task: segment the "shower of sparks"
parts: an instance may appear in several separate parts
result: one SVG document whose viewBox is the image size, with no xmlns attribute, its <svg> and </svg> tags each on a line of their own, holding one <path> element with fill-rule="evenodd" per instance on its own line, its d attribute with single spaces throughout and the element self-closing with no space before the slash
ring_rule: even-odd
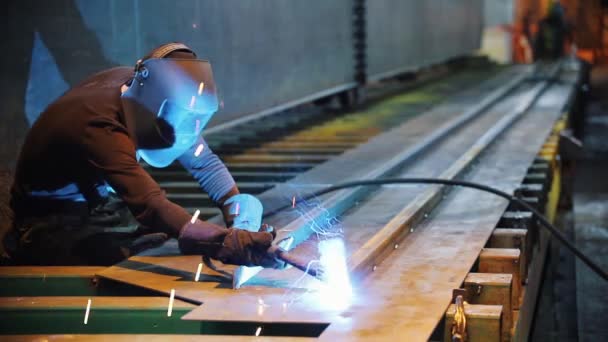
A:
<svg viewBox="0 0 608 342">
<path fill-rule="evenodd" d="M 176 290 L 172 289 L 171 290 L 170 296 L 168 309 L 167 314 L 168 317 L 171 317 L 172 313 L 173 305 L 174 301 L 175 291 Z"/>
<path fill-rule="evenodd" d="M 202 82 L 200 82 L 198 90 L 198 95 L 201 96 L 203 92 L 204 87 L 204 83 Z"/>
<path fill-rule="evenodd" d="M 204 148 L 204 145 L 202 144 L 198 144 L 200 145 L 196 148 L 194 156 L 195 155 L 197 158 L 201 154 Z"/>
<path fill-rule="evenodd" d="M 260 335 L 262 328 L 261 326 L 258 326 L 257 331 L 256 329 L 255 335 L 256 337 Z"/>
<path fill-rule="evenodd" d="M 197 209 L 192 217 L 190 222 L 193 224 L 195 223 L 198 218 L 200 214 L 200 210 Z"/>
<path fill-rule="evenodd" d="M 296 207 L 296 196 L 292 196 L 292 206 L 300 215 L 302 219 L 308 222 L 307 226 L 313 233 L 313 238 L 318 240 L 317 246 L 320 259 L 310 261 L 307 268 L 315 267 L 324 271 L 319 281 L 311 281 L 311 277 L 304 273 L 289 286 L 292 289 L 305 287 L 309 290 L 304 293 L 297 294 L 289 290 L 284 294 L 285 299 L 284 310 L 291 304 L 300 300 L 313 300 L 316 305 L 331 310 L 343 310 L 352 304 L 355 297 L 348 272 L 346 253 L 343 237 L 343 231 L 340 220 L 324 207 L 322 202 L 316 199 L 307 200 L 303 198 L 299 199 Z"/>
<path fill-rule="evenodd" d="M 88 301 L 87 305 L 84 319 L 84 323 L 85 325 L 88 324 L 88 320 L 91 304 L 91 299 L 88 299 Z"/>
<path fill-rule="evenodd" d="M 189 104 L 190 108 L 194 108 L 195 103 L 196 99 L 196 97 L 194 96 L 191 97 L 190 106 Z"/>
<path fill-rule="evenodd" d="M 195 277 L 195 281 L 198 282 L 200 278 L 200 276 L 202 269 L 203 264 L 201 263 L 199 263 L 197 269 L 196 275 Z"/>
</svg>

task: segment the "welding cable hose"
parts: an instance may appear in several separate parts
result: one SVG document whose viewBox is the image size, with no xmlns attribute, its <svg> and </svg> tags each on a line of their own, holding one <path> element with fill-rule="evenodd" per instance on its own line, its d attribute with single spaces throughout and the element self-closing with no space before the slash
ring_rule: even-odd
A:
<svg viewBox="0 0 608 342">
<path fill-rule="evenodd" d="M 549 222 L 547 218 L 536 209 L 521 199 L 497 189 L 489 186 L 477 183 L 457 180 L 453 180 L 434 178 L 385 178 L 380 179 L 352 181 L 328 187 L 307 195 L 299 200 L 304 201 L 332 192 L 348 188 L 362 186 L 375 186 L 391 184 L 431 184 L 453 186 L 458 186 L 475 189 L 493 194 L 506 199 L 511 202 L 517 203 L 531 212 L 536 217 L 543 227 L 547 229 L 551 234 L 554 237 L 597 274 L 608 282 L 608 273 L 601 268 L 569 241 L 554 225 Z M 280 211 L 292 207 L 292 205 L 286 205 L 266 213 L 262 217 L 267 217 L 275 214 Z"/>
</svg>

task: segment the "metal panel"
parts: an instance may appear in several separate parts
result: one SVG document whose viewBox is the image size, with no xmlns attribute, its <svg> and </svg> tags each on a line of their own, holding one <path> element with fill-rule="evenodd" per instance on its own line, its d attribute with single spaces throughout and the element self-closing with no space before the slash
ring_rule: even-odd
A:
<svg viewBox="0 0 608 342">
<path fill-rule="evenodd" d="M 492 27 L 505 24 L 511 24 L 514 19 L 514 7 L 513 0 L 483 0 L 484 4 L 483 10 L 484 26 L 487 27 Z"/>
<path fill-rule="evenodd" d="M 481 22 L 482 0 L 428 0 L 424 1 L 410 0 L 379 0 L 366 2 L 367 16 L 367 48 L 368 78 L 372 80 L 376 80 L 444 61 L 457 56 L 468 54 L 479 47 L 481 26 L 477 23 Z"/>
<path fill-rule="evenodd" d="M 366 1 L 366 17 L 368 76 L 372 79 L 381 77 L 388 73 L 388 75 L 413 69 L 420 65 L 421 48 L 420 29 L 424 23 L 419 20 L 419 9 L 422 5 L 420 1 L 412 0 L 383 0 L 379 1 Z"/>
<path fill-rule="evenodd" d="M 139 0 L 123 1 L 113 0 L 103 3 L 79 0 L 74 16 L 65 20 L 81 20 L 93 34 L 91 40 L 98 40 L 102 52 L 113 64 L 134 65 L 136 60 L 158 45 L 172 41 L 181 41 L 191 46 L 200 57 L 211 61 L 224 106 L 211 122 L 210 127 L 250 113 L 257 113 L 287 103 L 309 101 L 323 95 L 354 86 L 354 58 L 352 36 L 352 19 L 353 7 L 351 0 L 331 0 L 290 1 L 276 0 L 237 1 L 211 0 L 199 1 Z M 81 79 L 91 72 L 79 64 L 74 64 L 72 70 Z M 42 67 L 51 69 L 53 61 L 37 61 Z M 49 76 L 44 76 L 35 84 L 46 84 Z M 68 32 L 75 36 L 83 34 L 76 30 L 70 32 L 68 24 Z M 80 46 L 73 46 L 81 54 L 88 54 L 87 50 L 79 51 Z M 62 3 L 58 9 L 63 9 L 66 5 Z M 105 66 L 95 65 L 95 70 Z"/>
<path fill-rule="evenodd" d="M 225 106 L 212 122 L 216 124 L 249 113 L 257 112 L 352 82 L 353 68 L 352 36 L 351 31 L 352 5 L 350 0 L 325 1 L 319 0 L 300 2 L 275 0 L 237 1 L 210 0 L 206 1 L 179 1 L 156 0 L 139 2 L 140 12 L 147 14 L 140 18 L 141 45 L 146 49 L 167 41 L 176 40 L 186 40 L 202 57 L 211 60 Z M 159 19 L 164 20 L 163 29 L 159 29 Z"/>
</svg>

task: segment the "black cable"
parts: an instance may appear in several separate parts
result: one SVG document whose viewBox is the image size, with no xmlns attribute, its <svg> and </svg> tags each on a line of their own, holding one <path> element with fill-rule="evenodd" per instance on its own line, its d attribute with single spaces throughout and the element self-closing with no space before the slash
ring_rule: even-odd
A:
<svg viewBox="0 0 608 342">
<path fill-rule="evenodd" d="M 391 184 L 439 184 L 451 186 L 460 186 L 479 190 L 494 194 L 504 198 L 512 202 L 516 202 L 531 212 L 552 235 L 597 274 L 608 282 L 608 273 L 602 269 L 587 256 L 577 248 L 554 226 L 536 209 L 521 199 L 494 188 L 485 185 L 472 182 L 453 180 L 429 178 L 386 178 L 381 179 L 353 181 L 331 186 L 312 193 L 299 200 L 307 200 L 332 192 L 352 187 L 363 186 L 369 186 Z M 275 214 L 278 212 L 291 207 L 291 205 L 286 205 L 264 214 L 263 217 L 267 217 Z"/>
</svg>

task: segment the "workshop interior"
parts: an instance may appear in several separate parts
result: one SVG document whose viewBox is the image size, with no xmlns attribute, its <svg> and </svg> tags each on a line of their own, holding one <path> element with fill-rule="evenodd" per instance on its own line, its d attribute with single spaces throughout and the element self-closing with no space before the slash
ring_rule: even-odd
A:
<svg viewBox="0 0 608 342">
<path fill-rule="evenodd" d="M 608 341 L 608 20 L 608 0 L 258 0 L 254 1 L 190 0 L 8 0 L 4 3 L 0 134 L 0 340 L 5 341 L 455 341 Z"/>
</svg>

